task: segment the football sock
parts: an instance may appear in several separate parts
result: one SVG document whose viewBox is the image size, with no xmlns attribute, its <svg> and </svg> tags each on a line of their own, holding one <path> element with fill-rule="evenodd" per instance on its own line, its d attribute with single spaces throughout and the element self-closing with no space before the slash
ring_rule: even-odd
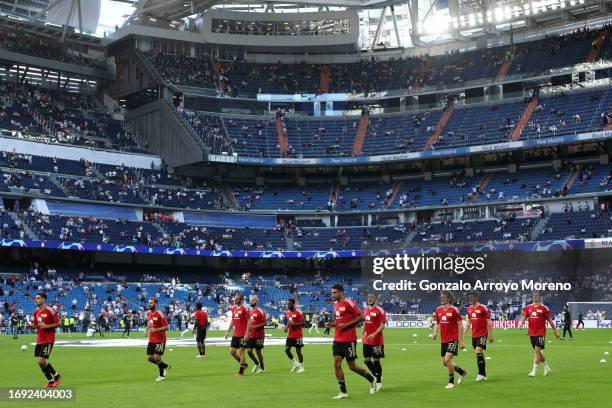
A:
<svg viewBox="0 0 612 408">
<path fill-rule="evenodd" d="M 256 365 L 260 365 L 260 363 L 257 358 L 254 354 L 253 352 L 249 352 L 248 354 L 251 359 L 255 364 Z"/>
<path fill-rule="evenodd" d="M 296 351 L 296 353 L 298 357 L 298 361 L 301 363 L 303 363 L 303 356 L 301 350 L 301 348 L 297 348 Z"/>
<path fill-rule="evenodd" d="M 375 375 L 378 383 L 380 383 L 382 379 L 382 366 L 380 361 L 375 361 L 373 362 L 376 370 Z"/>
<path fill-rule="evenodd" d="M 264 370 L 264 362 L 262 357 L 260 360 L 259 358 L 259 365 L 262 370 Z"/>
<path fill-rule="evenodd" d="M 461 368 L 459 366 L 455 366 L 454 370 L 461 375 L 464 375 L 466 372 Z"/>
<path fill-rule="evenodd" d="M 373 361 L 369 360 L 366 360 L 364 361 L 366 365 L 370 371 L 373 375 L 376 375 L 376 369 Z"/>
<path fill-rule="evenodd" d="M 478 353 L 476 354 L 477 358 L 477 361 L 478 371 L 480 375 L 485 376 L 486 376 L 486 372 L 485 367 L 486 365 L 484 355 L 483 353 Z"/>
<path fill-rule="evenodd" d="M 363 377 L 369 382 L 371 383 L 372 382 L 375 380 L 374 378 L 371 374 L 366 371 L 365 372 L 364 374 L 358 373 L 359 374 Z"/>
<path fill-rule="evenodd" d="M 449 374 L 449 377 L 448 382 L 452 384 L 454 384 L 454 374 Z"/>
<path fill-rule="evenodd" d="M 163 370 L 169 366 L 161 360 L 160 359 L 157 363 L 159 370 L 159 375 L 162 376 L 163 376 Z"/>
<path fill-rule="evenodd" d="M 50 363 L 47 363 L 46 366 L 45 365 L 47 371 L 52 377 L 56 375 L 57 374 L 55 370 Z"/>
<path fill-rule="evenodd" d="M 50 372 L 49 372 L 47 368 L 48 366 L 48 364 L 44 366 L 41 366 L 41 370 L 49 382 L 50 381 L 51 381 L 53 377 L 52 376 Z"/>
<path fill-rule="evenodd" d="M 292 353 L 290 349 L 286 347 L 285 352 L 289 359 L 294 360 L 293 354 Z"/>
<path fill-rule="evenodd" d="M 247 364 L 245 363 L 240 365 L 239 374 L 244 374 L 245 369 L 247 368 Z"/>
<path fill-rule="evenodd" d="M 347 390 L 345 381 L 338 381 L 338 383 L 340 387 L 340 391 L 344 393 L 347 393 Z"/>
</svg>

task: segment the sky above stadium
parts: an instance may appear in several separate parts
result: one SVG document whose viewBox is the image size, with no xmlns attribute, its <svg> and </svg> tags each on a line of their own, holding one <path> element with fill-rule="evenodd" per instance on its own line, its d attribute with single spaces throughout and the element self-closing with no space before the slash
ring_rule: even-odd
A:
<svg viewBox="0 0 612 408">
<path fill-rule="evenodd" d="M 116 24 L 120 27 L 127 18 L 136 9 L 131 5 L 126 3 L 109 0 L 101 0 L 101 12 L 97 30 L 95 35 L 102 37 L 106 31 L 106 33 L 110 33 L 114 32 Z"/>
</svg>

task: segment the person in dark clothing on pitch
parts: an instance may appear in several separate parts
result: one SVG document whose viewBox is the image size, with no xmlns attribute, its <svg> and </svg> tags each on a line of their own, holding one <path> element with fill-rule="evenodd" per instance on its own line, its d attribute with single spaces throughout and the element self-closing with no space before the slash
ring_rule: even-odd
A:
<svg viewBox="0 0 612 408">
<path fill-rule="evenodd" d="M 572 321 L 571 314 L 567 305 L 564 307 L 563 318 L 563 324 L 564 322 L 563 331 L 563 335 L 562 340 L 565 340 L 566 334 L 567 333 L 569 333 L 570 339 L 573 340 L 573 337 L 571 329 L 572 327 Z"/>
<path fill-rule="evenodd" d="M 581 313 L 579 313 L 578 318 L 578 320 L 576 328 L 577 330 L 581 324 L 583 329 L 584 329 L 584 325 L 583 314 Z"/>
<path fill-rule="evenodd" d="M 132 324 L 133 316 L 130 310 L 129 310 L 124 314 L 123 318 L 124 324 L 124 330 L 121 336 L 123 338 L 126 333 L 128 338 L 129 338 Z"/>
</svg>

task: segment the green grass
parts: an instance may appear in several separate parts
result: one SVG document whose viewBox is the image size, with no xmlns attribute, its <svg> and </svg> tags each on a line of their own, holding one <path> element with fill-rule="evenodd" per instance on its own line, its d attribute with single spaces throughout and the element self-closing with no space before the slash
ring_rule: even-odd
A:
<svg viewBox="0 0 612 408">
<path fill-rule="evenodd" d="M 236 365 L 225 347 L 207 347 L 207 359 L 195 359 L 196 348 L 168 347 L 163 359 L 173 366 L 165 382 L 156 384 L 157 368 L 145 361 L 145 348 L 97 348 L 55 347 L 50 361 L 63 375 L 63 386 L 76 389 L 77 399 L 75 403 L 53 403 L 53 407 L 207 407 L 251 406 L 267 408 L 280 407 L 376 406 L 457 407 L 610 407 L 611 356 L 604 356 L 603 352 L 612 351 L 612 330 L 596 329 L 575 332 L 576 340 L 562 342 L 549 335 L 545 352 L 554 373 L 544 378 L 539 370 L 537 378 L 528 378 L 533 353 L 524 330 L 497 330 L 495 345 L 489 345 L 487 365 L 489 381 L 475 383 L 476 363 L 471 345 L 456 358 L 457 363 L 470 372 L 464 383 L 452 390 L 443 389 L 447 379 L 446 369 L 440 364 L 439 343 L 428 339 L 426 330 L 386 329 L 386 358 L 383 362 L 383 391 L 369 396 L 367 381 L 345 369 L 346 380 L 350 396 L 349 400 L 335 401 L 330 398 L 338 392 L 332 366 L 331 345 L 307 345 L 304 350 L 306 372 L 302 374 L 289 373 L 291 365 L 280 346 L 267 346 L 264 350 L 267 373 L 258 375 L 250 374 L 241 378 L 235 377 Z M 23 336 L 15 341 L 8 336 L 0 336 L 0 387 L 39 387 L 45 382 L 33 356 L 33 347 L 22 353 L 19 346 L 33 342 L 33 336 Z M 0 407 L 7 406 L 23 407 L 40 405 L 24 403 L 0 403 Z M 221 336 L 219 332 L 210 332 L 209 337 Z M 57 340 L 69 339 L 63 333 Z M 609 360 L 607 364 L 599 363 L 602 358 Z M 282 332 L 274 330 L 274 335 L 281 336 Z M 83 337 L 75 334 L 71 339 Z"/>
</svg>

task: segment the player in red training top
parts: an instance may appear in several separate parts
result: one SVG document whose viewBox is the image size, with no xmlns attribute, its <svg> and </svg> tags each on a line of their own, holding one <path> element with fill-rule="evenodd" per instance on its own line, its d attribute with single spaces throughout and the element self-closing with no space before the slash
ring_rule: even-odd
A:
<svg viewBox="0 0 612 408">
<path fill-rule="evenodd" d="M 384 341 L 383 332 L 386 322 L 386 313 L 377 303 L 377 295 L 373 293 L 369 293 L 367 299 L 367 305 L 364 309 L 363 313 L 364 317 L 364 327 L 362 335 L 363 339 L 363 351 L 365 363 L 368 367 L 370 371 L 376 378 L 376 385 L 375 392 L 379 392 L 382 387 L 382 367 L 380 362 L 380 358 L 384 358 Z"/>
<path fill-rule="evenodd" d="M 166 379 L 166 376 L 170 366 L 161 360 L 163 354 L 164 354 L 166 342 L 166 331 L 169 330 L 169 324 L 163 312 L 158 309 L 158 300 L 155 298 L 150 298 L 148 306 L 149 310 L 147 313 L 147 326 L 144 332 L 145 336 L 149 335 L 149 340 L 147 348 L 147 360 L 153 364 L 157 365 L 159 370 L 159 375 L 156 380 L 158 382 Z"/>
<path fill-rule="evenodd" d="M 546 321 L 553 330 L 556 337 L 559 338 L 560 336 L 548 308 L 541 303 L 541 296 L 539 292 L 533 292 L 532 297 L 533 303 L 525 307 L 522 318 L 519 323 L 519 328 L 523 327 L 524 322 L 528 319 L 528 332 L 535 355 L 532 370 L 527 376 L 534 377 L 536 374 L 537 367 L 541 362 L 544 367 L 543 375 L 548 375 L 551 371 L 545 358 L 542 351 L 545 347 Z"/>
<path fill-rule="evenodd" d="M 334 301 L 334 310 L 335 322 L 330 322 L 326 324 L 326 328 L 335 327 L 334 339 L 333 344 L 334 365 L 336 377 L 340 387 L 340 393 L 333 399 L 340 399 L 347 398 L 348 396 L 342 365 L 342 360 L 346 359 L 348 365 L 350 370 L 364 377 L 370 384 L 370 393 L 374 393 L 376 389 L 376 379 L 366 370 L 355 363 L 357 356 L 356 342 L 357 338 L 355 326 L 359 323 L 364 320 L 363 314 L 353 300 L 345 297 L 343 286 L 339 284 L 332 286 L 332 298 Z"/>
<path fill-rule="evenodd" d="M 303 332 L 302 328 L 304 323 L 304 316 L 300 311 L 295 308 L 295 299 L 288 299 L 288 310 L 286 313 L 287 322 L 284 331 L 289 334 L 287 335 L 285 351 L 289 359 L 293 361 L 293 365 L 291 372 L 303 373 L 305 371 L 304 366 L 304 362 L 302 353 L 303 343 Z M 297 357 L 297 361 L 294 357 L 291 350 L 295 346 Z"/>
<path fill-rule="evenodd" d="M 47 297 L 46 293 L 41 292 L 36 295 L 34 302 L 37 308 L 34 312 L 32 324 L 26 327 L 37 331 L 35 354 L 38 364 L 48 381 L 45 387 L 52 388 L 59 386 L 61 382 L 61 376 L 52 366 L 48 361 L 55 341 L 55 330 L 60 324 L 60 320 L 55 311 L 50 307 L 46 305 L 46 301 Z"/>
<path fill-rule="evenodd" d="M 196 340 L 198 352 L 197 358 L 201 358 L 205 357 L 205 342 L 208 324 L 208 316 L 206 312 L 202 310 L 203 306 L 202 303 L 196 303 L 196 310 L 193 315 L 194 327 L 194 331 L 196 335 Z"/>
<path fill-rule="evenodd" d="M 479 303 L 479 294 L 474 292 L 467 295 L 470 305 L 467 309 L 467 324 L 464 331 L 465 334 L 471 327 L 472 331 L 472 344 L 476 354 L 478 373 L 475 381 L 480 381 L 487 380 L 484 350 L 486 350 L 487 340 L 492 344 L 494 340 L 492 330 L 491 316 L 490 312 L 486 306 Z"/>
<path fill-rule="evenodd" d="M 435 310 L 435 321 L 434 332 L 432 337 L 435 341 L 439 330 L 440 331 L 442 364 L 448 369 L 449 380 L 445 388 L 449 389 L 454 388 L 454 372 L 457 372 L 460 376 L 457 383 L 460 384 L 468 373 L 453 362 L 453 357 L 458 355 L 458 349 L 465 349 L 462 318 L 457 308 L 452 304 L 453 300 L 453 295 L 448 291 L 442 291 L 440 297 L 440 301 L 442 305 Z"/>
<path fill-rule="evenodd" d="M 267 323 L 267 315 L 259 306 L 259 298 L 255 295 L 251 295 L 250 300 L 249 321 L 248 319 L 246 334 L 243 341 L 246 345 L 246 350 L 248 355 L 255 364 L 252 370 L 255 373 L 264 373 L 265 371 L 262 350 L 264 348 L 265 332 L 264 328 Z M 257 357 L 256 357 L 252 350 L 256 350 Z"/>
<path fill-rule="evenodd" d="M 248 310 L 243 306 L 244 294 L 237 294 L 234 299 L 234 305 L 231 309 L 232 319 L 225 335 L 226 340 L 233 328 L 233 335 L 231 339 L 230 349 L 230 353 L 232 356 L 240 365 L 239 371 L 235 375 L 243 375 L 248 365 L 245 361 L 245 348 L 246 344 L 243 341 L 246 331 L 249 318 Z"/>
</svg>

